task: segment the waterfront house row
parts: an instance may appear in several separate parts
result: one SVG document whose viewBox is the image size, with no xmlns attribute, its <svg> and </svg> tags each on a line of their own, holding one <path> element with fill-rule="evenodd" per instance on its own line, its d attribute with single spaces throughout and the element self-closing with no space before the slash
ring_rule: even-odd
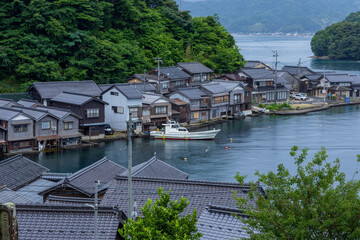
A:
<svg viewBox="0 0 360 240">
<path fill-rule="evenodd" d="M 82 136 L 78 129 L 80 117 L 70 111 L 42 106 L 35 106 L 35 108 L 30 108 L 22 106 L 19 104 L 15 103 L 10 107 L 0 107 L 0 140 L 2 152 L 12 152 L 26 150 L 42 150 L 46 148 L 51 148 L 62 147 L 70 145 L 79 144 Z"/>
</svg>

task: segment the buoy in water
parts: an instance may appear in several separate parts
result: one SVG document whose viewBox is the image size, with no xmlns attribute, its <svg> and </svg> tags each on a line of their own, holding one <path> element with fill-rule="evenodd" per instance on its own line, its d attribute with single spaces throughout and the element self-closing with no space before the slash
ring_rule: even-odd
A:
<svg viewBox="0 0 360 240">
<path fill-rule="evenodd" d="M 268 130 L 269 129 L 272 127 L 268 126 Z"/>
<path fill-rule="evenodd" d="M 228 149 L 228 147 L 225 148 Z"/>
<path fill-rule="evenodd" d="M 230 142 L 232 142 L 232 138 L 230 138 Z"/>
<path fill-rule="evenodd" d="M 185 163 L 187 160 L 186 156 L 184 159 Z"/>
</svg>

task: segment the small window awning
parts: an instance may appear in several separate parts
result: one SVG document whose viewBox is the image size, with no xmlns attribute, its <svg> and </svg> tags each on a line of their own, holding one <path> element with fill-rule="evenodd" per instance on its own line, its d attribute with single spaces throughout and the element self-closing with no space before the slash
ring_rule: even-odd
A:
<svg viewBox="0 0 360 240">
<path fill-rule="evenodd" d="M 61 137 L 58 135 L 47 135 L 45 136 L 40 136 L 36 137 L 37 142 L 38 141 L 53 140 L 59 139 Z"/>
</svg>

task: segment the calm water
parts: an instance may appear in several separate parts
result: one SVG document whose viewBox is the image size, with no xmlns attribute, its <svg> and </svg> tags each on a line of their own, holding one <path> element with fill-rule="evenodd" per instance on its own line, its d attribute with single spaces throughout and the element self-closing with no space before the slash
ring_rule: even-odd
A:
<svg viewBox="0 0 360 240">
<path fill-rule="evenodd" d="M 360 153 L 360 148 L 358 138 L 360 134 L 360 115 L 359 106 L 337 107 L 326 111 L 313 113 L 301 116 L 265 116 L 232 121 L 214 127 L 223 129 L 214 141 L 169 141 L 142 139 L 134 139 L 134 152 L 133 161 L 135 165 L 147 160 L 153 156 L 155 152 L 159 158 L 189 174 L 191 179 L 196 179 L 220 181 L 234 181 L 233 177 L 237 171 L 248 175 L 248 179 L 253 180 L 255 171 L 265 172 L 271 170 L 276 170 L 277 164 L 283 163 L 293 171 L 295 170 L 289 151 L 291 146 L 310 147 L 309 157 L 323 146 L 327 147 L 330 160 L 341 159 L 342 166 L 341 170 L 345 172 L 349 178 L 354 174 L 356 166 L 356 154 Z M 245 58 L 249 60 L 260 60 L 274 66 L 274 61 L 272 50 L 278 50 L 279 56 L 279 69 L 284 65 L 296 65 L 300 57 L 304 65 L 316 70 L 322 70 L 325 65 L 327 70 L 343 71 L 360 75 L 360 62 L 349 61 L 315 60 L 309 58 L 312 54 L 310 47 L 310 37 L 258 36 L 237 36 L 235 38 Z M 101 144 L 97 147 L 64 151 L 53 153 L 43 153 L 28 156 L 34 160 L 56 172 L 74 172 L 106 156 L 124 166 L 127 166 L 127 141 L 116 141 Z M 184 161 L 185 156 L 188 160 Z"/>
<path fill-rule="evenodd" d="M 360 75 L 360 61 L 327 60 L 318 60 L 310 58 L 313 54 L 310 45 L 311 37 L 279 36 L 272 36 L 262 35 L 258 36 L 240 35 L 234 35 L 237 44 L 241 50 L 240 51 L 246 60 L 260 60 L 267 64 L 269 64 L 273 67 L 275 67 L 275 59 L 272 52 L 274 50 L 278 50 L 279 57 L 278 58 L 278 69 L 281 69 L 285 65 L 297 65 L 300 58 L 301 58 L 302 66 L 306 66 L 316 71 L 323 71 L 324 67 L 328 70 L 333 70 L 339 72 L 343 72 Z"/>
<path fill-rule="evenodd" d="M 359 105 L 333 108 L 327 111 L 312 113 L 301 116 L 265 116 L 248 118 L 241 120 L 236 120 L 214 126 L 223 129 L 214 141 L 168 141 L 144 139 L 135 139 L 133 146 L 134 153 L 133 157 L 134 165 L 138 164 L 151 158 L 155 151 L 159 158 L 189 174 L 191 179 L 222 181 L 234 181 L 233 177 L 237 171 L 248 175 L 248 179 L 254 179 L 253 173 L 257 170 L 264 172 L 276 169 L 277 164 L 283 163 L 293 171 L 295 169 L 289 153 L 290 147 L 294 145 L 301 147 L 310 147 L 310 156 L 323 146 L 327 148 L 330 159 L 335 160 L 338 156 L 342 162 L 342 169 L 349 177 L 354 173 L 356 165 L 356 154 L 360 153 L 360 148 L 358 138 L 360 134 L 360 116 Z M 38 155 L 29 155 L 30 158 L 56 172 L 73 172 L 94 162 L 104 156 L 108 156 L 112 160 L 124 166 L 127 166 L 127 145 L 126 141 L 106 142 L 97 147 L 64 151 L 57 153 L 42 153 Z M 185 156 L 188 160 L 184 161 Z"/>
</svg>

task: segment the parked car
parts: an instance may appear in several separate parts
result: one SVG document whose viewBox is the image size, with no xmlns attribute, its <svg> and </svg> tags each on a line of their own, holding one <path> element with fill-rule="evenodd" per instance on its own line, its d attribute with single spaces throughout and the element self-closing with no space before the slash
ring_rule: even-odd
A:
<svg viewBox="0 0 360 240">
<path fill-rule="evenodd" d="M 113 135 L 115 131 L 113 130 L 109 124 L 106 124 L 104 125 L 105 135 Z"/>
<path fill-rule="evenodd" d="M 293 98 L 296 100 L 305 100 L 303 101 L 307 100 L 307 96 L 305 94 L 301 93 L 297 93 L 293 95 Z"/>
</svg>

